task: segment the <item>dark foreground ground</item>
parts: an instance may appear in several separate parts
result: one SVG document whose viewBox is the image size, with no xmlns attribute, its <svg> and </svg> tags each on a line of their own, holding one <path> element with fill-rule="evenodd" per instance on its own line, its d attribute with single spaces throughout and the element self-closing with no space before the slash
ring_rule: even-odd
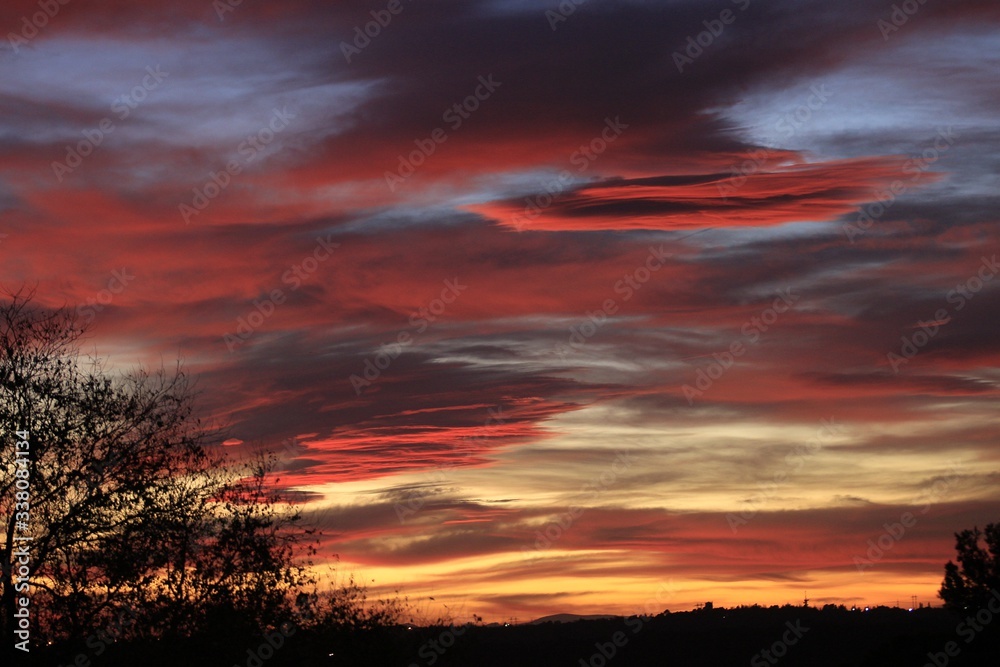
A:
<svg viewBox="0 0 1000 667">
<path fill-rule="evenodd" d="M 594 667 L 782 665 L 855 667 L 912 666 L 1000 666 L 1000 618 L 968 618 L 938 609 L 905 610 L 881 608 L 866 612 L 844 610 L 788 607 L 698 611 L 649 617 L 498 627 L 413 628 L 395 627 L 363 635 L 318 637 L 302 631 L 287 636 L 271 635 L 271 647 L 263 637 L 216 636 L 196 641 L 148 646 L 111 645 L 96 655 L 95 642 L 44 654 L 33 652 L 30 664 L 79 667 L 158 666 L 268 667 L 293 666 L 480 667 Z"/>
</svg>

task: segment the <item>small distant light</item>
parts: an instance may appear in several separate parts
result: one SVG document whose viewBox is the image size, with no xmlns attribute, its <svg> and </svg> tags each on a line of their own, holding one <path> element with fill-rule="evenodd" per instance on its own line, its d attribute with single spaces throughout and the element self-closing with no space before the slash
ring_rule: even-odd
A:
<svg viewBox="0 0 1000 667">
<path fill-rule="evenodd" d="M 911 607 L 908 611 L 913 612 L 914 610 L 915 609 Z"/>
<path fill-rule="evenodd" d="M 864 611 L 866 612 L 870 611 L 870 607 L 865 607 Z"/>
</svg>

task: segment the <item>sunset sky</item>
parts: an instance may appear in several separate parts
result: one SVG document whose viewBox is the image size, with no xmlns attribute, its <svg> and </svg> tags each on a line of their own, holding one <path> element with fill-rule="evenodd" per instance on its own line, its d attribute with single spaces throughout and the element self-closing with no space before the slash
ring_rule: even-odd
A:
<svg viewBox="0 0 1000 667">
<path fill-rule="evenodd" d="M 934 602 L 957 530 L 1000 519 L 1000 263 L 1000 5 L 994 0 L 859 1 L 775 0 L 355 1 L 184 0 L 168 3 L 9 0 L 0 9 L 0 285 L 37 284 L 39 302 L 76 309 L 91 326 L 85 349 L 110 358 L 112 368 L 182 364 L 197 378 L 205 416 L 228 429 L 227 450 L 237 455 L 262 447 L 279 451 L 282 481 L 326 534 L 322 553 L 380 593 L 400 589 L 423 614 L 522 620 L 556 612 L 613 613 L 759 603 L 860 604 Z"/>
</svg>

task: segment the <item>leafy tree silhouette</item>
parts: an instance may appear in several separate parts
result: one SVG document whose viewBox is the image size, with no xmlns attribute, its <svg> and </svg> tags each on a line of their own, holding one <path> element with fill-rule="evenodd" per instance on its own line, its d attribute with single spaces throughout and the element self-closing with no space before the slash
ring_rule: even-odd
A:
<svg viewBox="0 0 1000 667">
<path fill-rule="evenodd" d="M 278 495 L 274 455 L 259 454 L 247 461 L 235 461 L 221 455 L 222 434 L 196 419 L 192 382 L 179 366 L 173 371 L 108 373 L 100 359 L 81 358 L 80 347 L 85 330 L 72 310 L 37 307 L 33 291 L 22 288 L 0 304 L 0 522 L 0 633 L 7 648 L 14 645 L 17 559 L 15 535 L 30 535 L 31 645 L 80 640 L 101 628 L 116 627 L 119 639 L 141 641 L 211 635 L 234 638 L 253 635 L 289 623 L 321 627 L 363 613 L 364 590 L 354 587 L 320 594 L 310 568 L 319 534 L 297 528 L 299 513 Z M 29 432 L 30 518 L 27 526 L 17 526 L 15 432 Z M 391 606 L 367 620 L 390 623 L 396 608 Z"/>
<path fill-rule="evenodd" d="M 960 610 L 980 608 L 991 598 L 993 591 L 1000 590 L 1000 523 L 990 523 L 982 532 L 976 527 L 955 534 L 958 565 L 950 560 L 945 566 L 945 576 L 939 594 L 948 609 Z"/>
</svg>

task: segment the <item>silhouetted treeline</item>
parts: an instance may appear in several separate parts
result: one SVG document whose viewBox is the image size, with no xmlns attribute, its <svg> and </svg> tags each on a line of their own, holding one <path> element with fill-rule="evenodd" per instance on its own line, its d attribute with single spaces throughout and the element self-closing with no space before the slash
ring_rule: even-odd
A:
<svg viewBox="0 0 1000 667">
<path fill-rule="evenodd" d="M 239 633 L 220 633 L 164 643 L 111 645 L 99 656 L 89 654 L 91 667 L 200 665 L 216 667 L 253 667 L 358 665 L 396 667 L 535 667 L 601 667 L 777 665 L 821 667 L 962 666 L 993 667 L 1000 652 L 1000 616 L 977 632 L 966 616 L 939 607 L 908 610 L 878 607 L 867 612 L 835 608 L 820 609 L 788 606 L 779 608 L 739 608 L 564 623 L 488 627 L 483 625 L 420 627 L 397 625 L 352 631 L 297 630 L 286 636 L 268 638 Z M 44 665 L 72 664 L 73 650 L 66 648 L 35 657 Z M 271 644 L 273 650 L 259 650 Z"/>
</svg>

